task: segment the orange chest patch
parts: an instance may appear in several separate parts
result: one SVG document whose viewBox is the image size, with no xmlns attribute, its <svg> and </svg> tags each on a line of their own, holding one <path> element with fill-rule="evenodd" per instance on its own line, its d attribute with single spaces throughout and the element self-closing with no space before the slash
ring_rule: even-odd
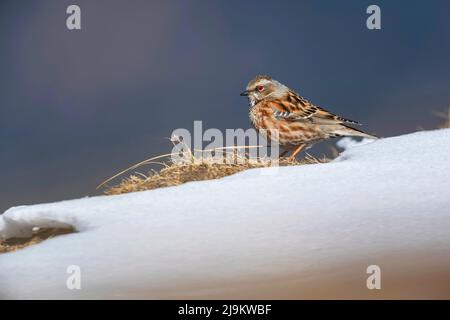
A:
<svg viewBox="0 0 450 320">
<path fill-rule="evenodd" d="M 256 128 L 261 129 L 278 129 L 282 131 L 287 130 L 287 127 L 291 121 L 283 119 L 279 119 L 274 116 L 274 107 L 277 110 L 283 110 L 275 103 L 262 103 L 264 104 L 257 105 L 251 110 L 250 117 L 253 124 Z"/>
</svg>

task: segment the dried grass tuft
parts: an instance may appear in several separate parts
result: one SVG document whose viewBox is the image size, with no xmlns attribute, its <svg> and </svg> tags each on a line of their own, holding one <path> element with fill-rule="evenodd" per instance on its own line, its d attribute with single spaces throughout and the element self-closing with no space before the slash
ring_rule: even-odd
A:
<svg viewBox="0 0 450 320">
<path fill-rule="evenodd" d="M 173 154 L 168 154 L 156 157 L 143 161 L 124 170 L 110 178 L 96 188 L 106 187 L 104 193 L 108 195 L 114 195 L 126 193 L 180 185 L 187 182 L 217 179 L 237 173 L 248 169 L 269 167 L 273 165 L 270 159 L 266 158 L 251 158 L 248 154 L 240 155 L 236 150 L 240 148 L 250 148 L 248 147 L 229 147 L 225 148 L 215 149 L 214 152 L 222 152 L 232 156 L 225 156 L 218 159 L 210 156 L 206 157 L 202 156 L 205 152 L 209 152 L 212 150 L 204 150 L 200 152 L 200 156 L 196 156 L 189 150 L 183 154 L 183 161 L 180 163 L 172 163 L 169 157 Z M 137 168 L 143 165 L 154 164 L 154 160 L 166 158 L 165 162 L 159 163 L 164 167 L 159 171 L 152 171 L 147 174 L 136 172 L 122 179 L 117 185 L 107 186 L 107 183 L 129 171 Z M 327 162 L 331 159 L 323 158 L 319 159 L 307 154 L 303 160 L 280 158 L 278 166 L 292 166 Z"/>
<path fill-rule="evenodd" d="M 39 243 L 43 241 L 60 235 L 67 234 L 75 232 L 75 230 L 71 228 L 40 228 L 42 229 L 37 229 L 33 231 L 33 236 L 26 238 L 12 238 L 5 240 L 0 240 L 0 254 L 2 253 L 11 252 Z"/>
<path fill-rule="evenodd" d="M 433 111 L 433 114 L 438 117 L 445 120 L 444 121 L 441 125 L 440 125 L 437 127 L 442 128 L 450 128 L 450 105 L 447 112 Z"/>
</svg>

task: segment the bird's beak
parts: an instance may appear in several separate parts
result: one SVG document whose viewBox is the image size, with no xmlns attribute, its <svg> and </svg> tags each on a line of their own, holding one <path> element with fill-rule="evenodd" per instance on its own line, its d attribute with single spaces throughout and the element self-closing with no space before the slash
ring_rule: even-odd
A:
<svg viewBox="0 0 450 320">
<path fill-rule="evenodd" d="M 245 91 L 241 93 L 240 92 L 240 96 L 248 96 L 249 95 L 249 91 L 247 90 Z"/>
</svg>

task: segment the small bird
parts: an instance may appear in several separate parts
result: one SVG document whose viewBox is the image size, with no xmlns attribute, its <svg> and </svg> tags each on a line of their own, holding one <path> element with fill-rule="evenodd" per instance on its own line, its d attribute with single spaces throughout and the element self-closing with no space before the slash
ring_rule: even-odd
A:
<svg viewBox="0 0 450 320">
<path fill-rule="evenodd" d="M 344 136 L 355 136 L 373 139 L 378 138 L 360 130 L 350 127 L 349 124 L 356 125 L 360 125 L 360 123 L 336 115 L 320 107 L 314 105 L 286 86 L 268 76 L 262 75 L 258 75 L 248 83 L 245 91 L 240 94 L 242 96 L 247 96 L 249 100 L 250 108 L 249 116 L 252 124 L 258 132 L 264 136 L 269 140 L 276 141 L 285 151 L 281 156 L 285 155 L 288 151 L 293 151 L 289 159 L 290 161 L 305 147 L 309 148 L 314 144 L 325 139 Z M 279 134 L 271 134 L 276 131 Z"/>
</svg>

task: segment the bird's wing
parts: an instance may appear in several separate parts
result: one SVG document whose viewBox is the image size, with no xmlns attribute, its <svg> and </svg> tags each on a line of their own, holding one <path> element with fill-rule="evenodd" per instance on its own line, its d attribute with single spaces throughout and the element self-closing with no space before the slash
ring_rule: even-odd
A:
<svg viewBox="0 0 450 320">
<path fill-rule="evenodd" d="M 286 98 L 273 101 L 271 105 L 276 118 L 294 121 L 307 121 L 320 124 L 331 124 L 342 123 L 361 124 L 355 121 L 338 116 L 320 107 L 314 105 L 304 98 L 294 92 L 290 91 L 286 97 Z"/>
</svg>

